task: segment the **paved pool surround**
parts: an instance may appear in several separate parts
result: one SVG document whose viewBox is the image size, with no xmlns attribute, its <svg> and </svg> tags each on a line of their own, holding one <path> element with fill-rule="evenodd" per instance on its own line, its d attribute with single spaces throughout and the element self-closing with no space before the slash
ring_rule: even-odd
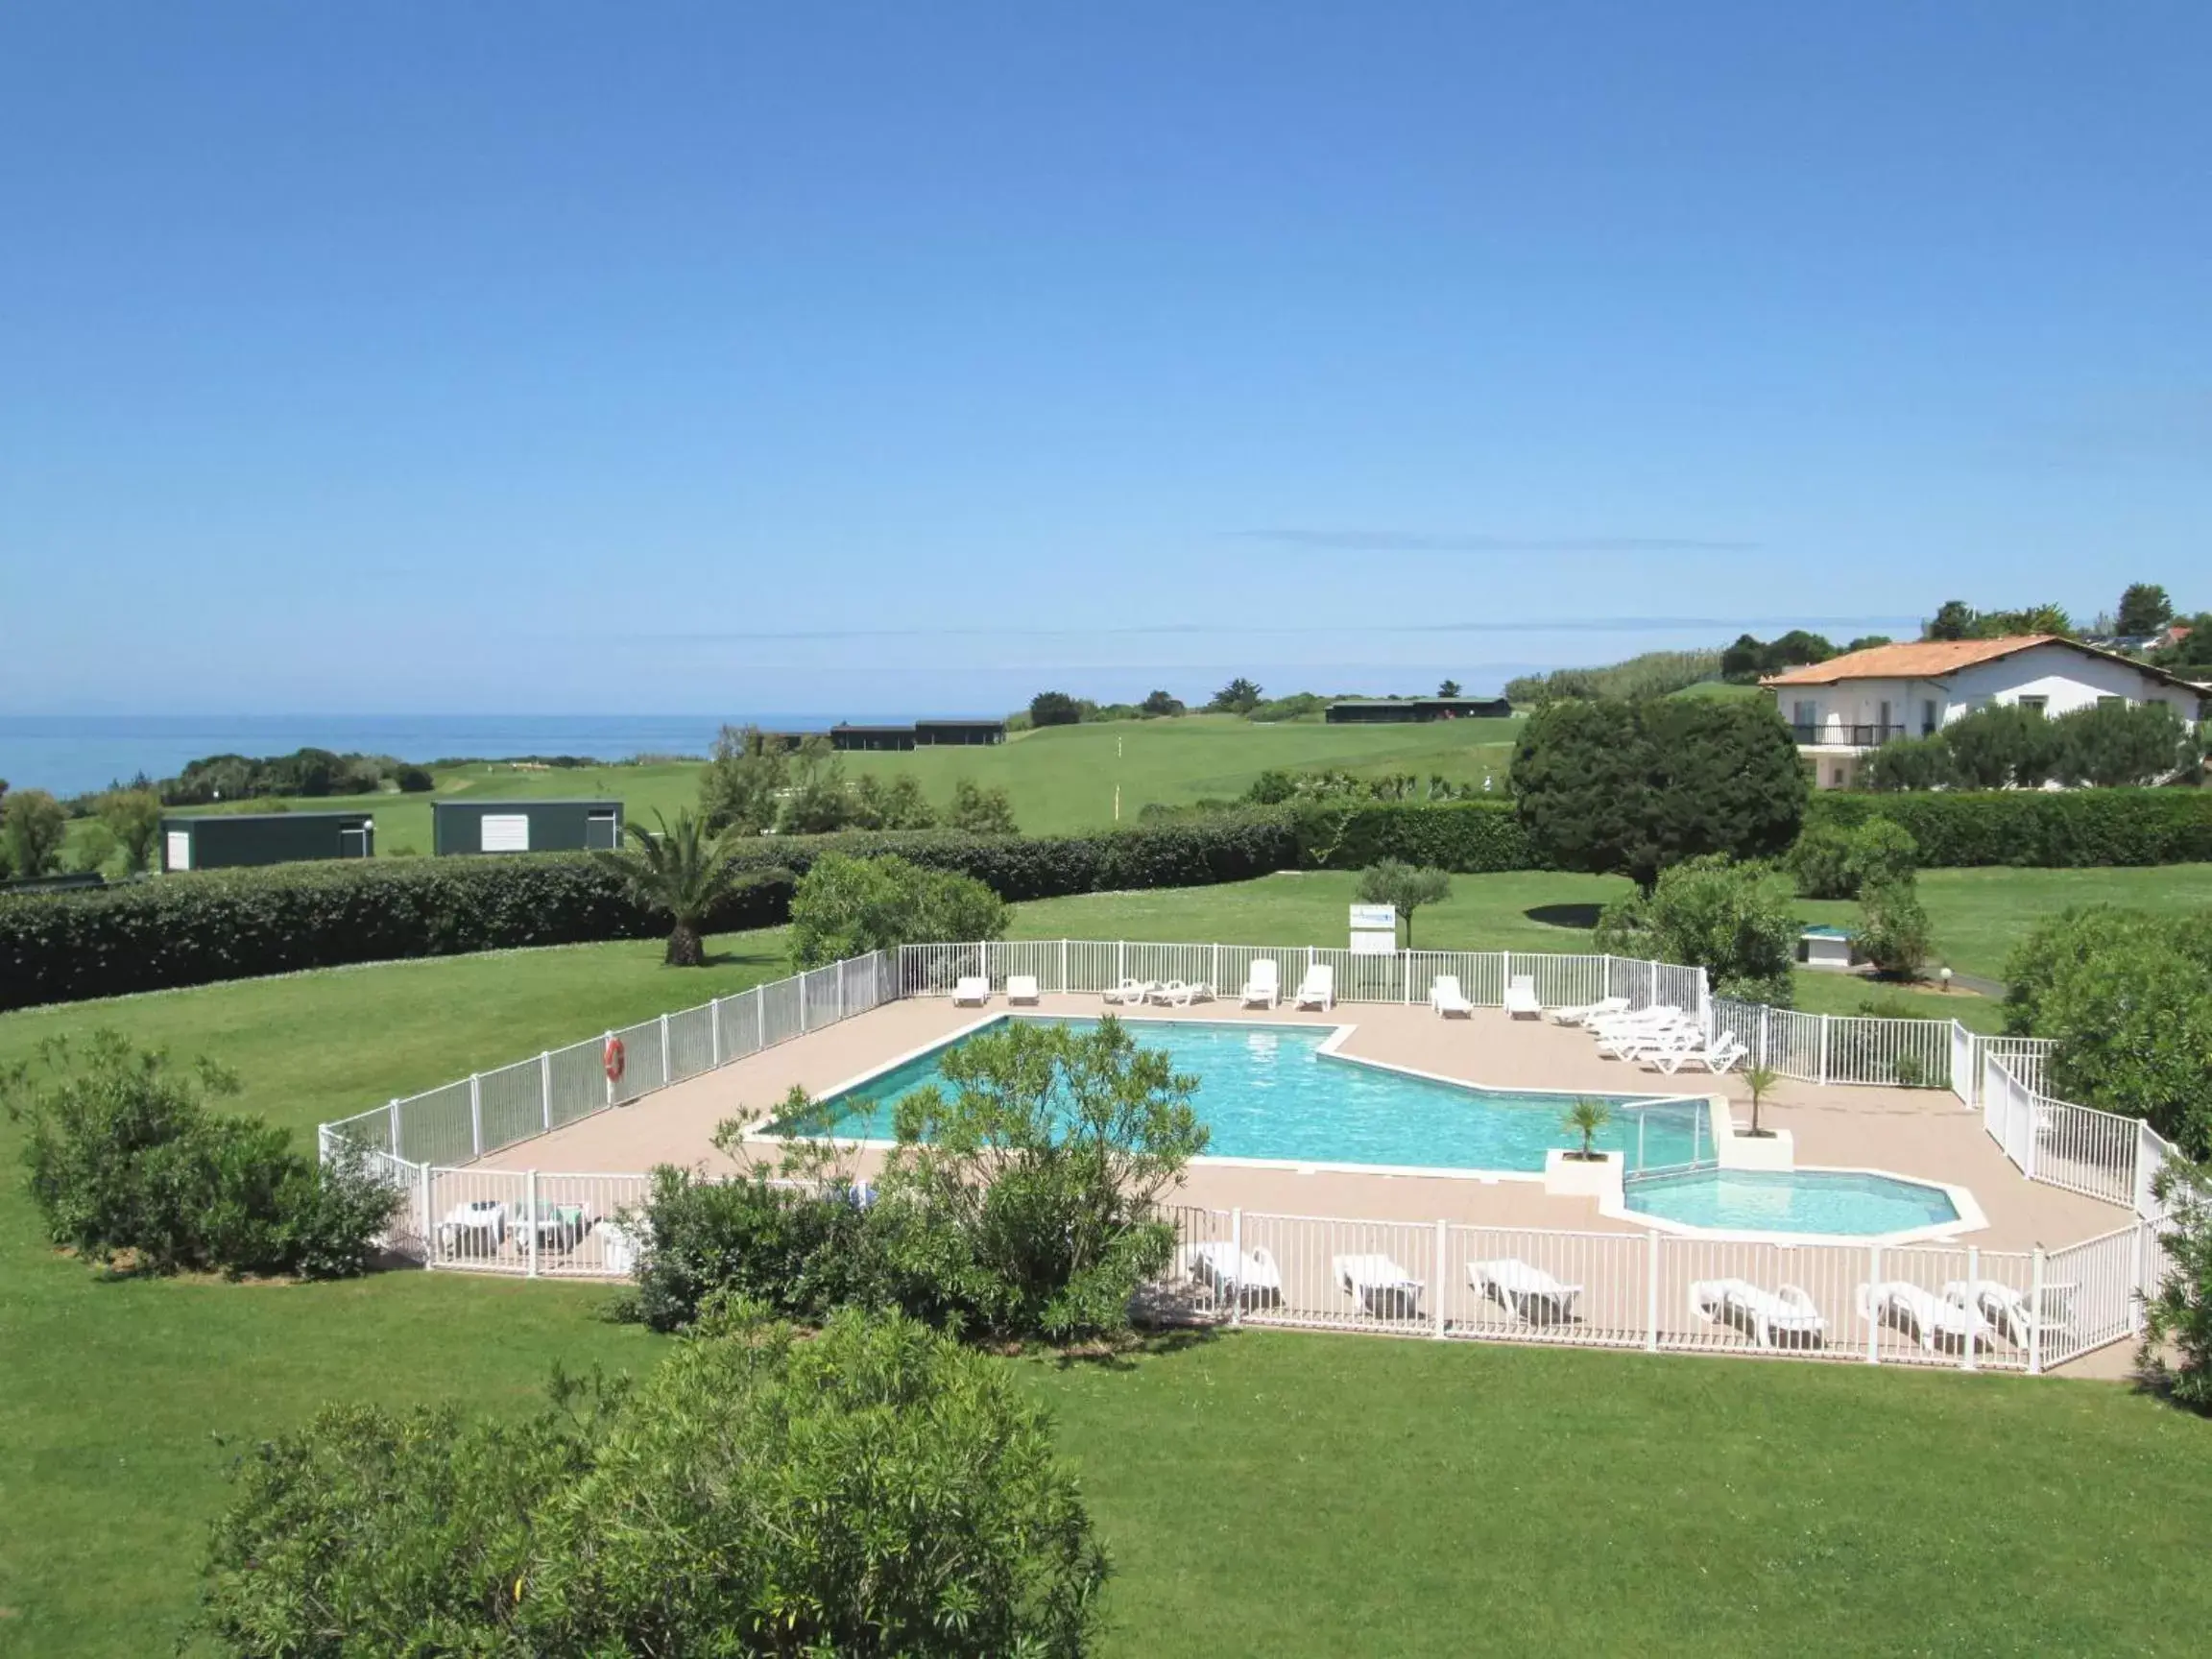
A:
<svg viewBox="0 0 2212 1659">
<path fill-rule="evenodd" d="M 1007 1011 L 996 997 L 988 1009 L 955 1008 L 943 998 L 901 1000 L 499 1152 L 483 1161 L 498 1167 L 567 1171 L 635 1171 L 661 1163 L 721 1166 L 709 1142 L 718 1122 L 745 1112 L 764 1121 L 795 1084 L 825 1095 Z M 1762 1107 L 1763 1125 L 1791 1132 L 1797 1166 L 1874 1169 L 1970 1189 L 1987 1224 L 1967 1238 L 1984 1248 L 2019 1249 L 2077 1241 L 2124 1224 L 2123 1211 L 2023 1179 L 1984 1131 L 1980 1118 L 1945 1091 L 1834 1087 L 1785 1080 Z M 1599 1055 L 1589 1037 L 1576 1030 L 1479 1010 L 1467 1019 L 1441 1020 L 1423 1005 L 1344 1004 L 1328 1014 L 1240 1009 L 1220 1000 L 1186 1011 L 1148 1009 L 1128 1022 L 1187 1019 L 1347 1026 L 1340 1052 L 1448 1078 L 1497 1087 L 1609 1093 L 1712 1093 L 1727 1099 L 1740 1125 L 1750 1113 L 1740 1076 L 1679 1078 Z M 1635 1223 L 1602 1214 L 1596 1198 L 1548 1195 L 1540 1179 L 1286 1168 L 1203 1160 L 1191 1168 L 1182 1195 L 1190 1203 L 1360 1219 L 1443 1219 L 1473 1224 L 1641 1231 Z M 1104 1010 L 1095 995 L 1046 997 L 1037 1013 L 1094 1019 Z"/>
</svg>

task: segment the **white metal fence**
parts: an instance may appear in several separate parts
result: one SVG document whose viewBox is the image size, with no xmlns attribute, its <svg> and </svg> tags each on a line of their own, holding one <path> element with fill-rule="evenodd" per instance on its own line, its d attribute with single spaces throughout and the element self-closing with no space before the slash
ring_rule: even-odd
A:
<svg viewBox="0 0 2212 1659">
<path fill-rule="evenodd" d="M 1372 955 L 1324 948 L 1060 940 L 911 946 L 830 965 L 500 1067 L 322 1127 L 322 1151 L 358 1150 L 405 1198 L 388 1242 L 435 1265 L 496 1273 L 620 1277 L 633 1269 L 639 1246 L 623 1215 L 643 1200 L 647 1177 L 462 1167 L 502 1148 L 903 997 L 947 996 L 960 977 L 1031 976 L 1043 994 L 1105 992 L 1126 980 L 1185 980 L 1232 998 L 1265 959 L 1286 994 L 1316 965 L 1332 968 L 1336 1001 L 1417 1003 L 1448 974 L 1476 1005 L 1502 1006 L 1509 984 L 1527 979 L 1547 1009 L 1623 996 L 1633 1008 L 1671 1003 L 1737 1037 L 1760 1064 L 1814 1084 L 1949 1087 L 2025 1176 L 2131 1211 L 2136 1224 L 2044 1256 L 1937 1246 L 1889 1248 L 1375 1222 L 1186 1210 L 1176 1213 L 1184 1242 L 1265 1254 L 1280 1283 L 1270 1295 L 1235 1294 L 1237 1315 L 1273 1323 L 1665 1349 L 1757 1349 L 1882 1360 L 2038 1369 L 2139 1330 L 2140 1306 L 2163 1273 L 2154 1176 L 2178 1152 L 2143 1122 L 2043 1094 L 2049 1042 L 1971 1033 L 1956 1022 L 1811 1015 L 1710 998 L 1702 970 L 1602 955 L 1423 950 Z M 1545 1280 L 1483 1265 L 1519 1262 L 1576 1290 L 1565 1300 L 1540 1292 Z M 626 1063 L 614 1081 L 603 1066 L 608 1040 L 620 1039 Z M 1207 1295 L 1237 1285 L 1198 1273 Z"/>
<path fill-rule="evenodd" d="M 342 1146 L 392 1156 L 411 1166 L 458 1166 L 486 1155 L 878 1006 L 898 996 L 894 965 L 880 952 L 840 962 L 621 1028 L 419 1094 L 321 1127 L 318 1147 L 328 1158 Z M 619 1040 L 624 1059 L 618 1079 L 608 1076 L 607 1046 Z"/>
<path fill-rule="evenodd" d="M 1496 1340 L 2037 1372 L 2138 1330 L 2136 1225 L 2056 1253 L 1986 1251 L 1971 1245 L 1849 1245 L 1402 1222 L 1381 1222 L 1188 1208 L 1175 1211 L 1177 1289 L 1197 1312 L 1237 1322 L 1457 1339 Z"/>
<path fill-rule="evenodd" d="M 960 977 L 982 976 L 998 994 L 1011 974 L 1033 978 L 1042 994 L 1098 994 L 1130 980 L 1189 983 L 1208 987 L 1216 997 L 1233 998 L 1252 979 L 1254 964 L 1272 960 L 1284 995 L 1292 994 L 1310 969 L 1325 966 L 1332 970 L 1334 1000 L 1354 1003 L 1425 1003 L 1438 975 L 1455 975 L 1468 999 L 1479 1006 L 1503 1006 L 1507 984 L 1526 977 L 1546 1008 L 1586 1004 L 1609 996 L 1624 996 L 1635 1008 L 1665 1002 L 1695 1014 L 1706 1005 L 1705 978 L 1702 969 L 1601 955 L 1561 955 L 1519 952 L 1406 951 L 1373 954 L 1321 947 L 1057 940 L 903 946 L 900 950 L 899 980 L 904 997 L 948 995 Z"/>
</svg>

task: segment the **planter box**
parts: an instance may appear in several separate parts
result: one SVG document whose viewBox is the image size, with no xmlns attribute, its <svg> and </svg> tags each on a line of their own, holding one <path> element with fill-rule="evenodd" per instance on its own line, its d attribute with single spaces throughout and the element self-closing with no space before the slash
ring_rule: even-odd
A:
<svg viewBox="0 0 2212 1659">
<path fill-rule="evenodd" d="M 1565 1150 L 1555 1149 L 1548 1152 L 1544 1175 L 1544 1190 L 1551 1195 L 1591 1197 L 1619 1203 L 1623 1191 L 1623 1161 L 1620 1153 L 1606 1152 L 1588 1162 L 1569 1157 Z"/>
</svg>

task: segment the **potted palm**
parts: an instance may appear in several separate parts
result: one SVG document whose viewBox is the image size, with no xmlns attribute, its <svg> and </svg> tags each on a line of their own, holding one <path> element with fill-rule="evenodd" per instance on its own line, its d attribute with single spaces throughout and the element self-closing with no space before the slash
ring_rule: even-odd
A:
<svg viewBox="0 0 2212 1659">
<path fill-rule="evenodd" d="M 1611 1122 L 1611 1109 L 1604 1101 L 1583 1097 L 1575 1100 L 1564 1115 L 1562 1121 L 1566 1130 L 1582 1136 L 1580 1151 L 1569 1151 L 1566 1156 L 1580 1162 L 1599 1162 L 1605 1156 L 1596 1150 L 1594 1144 L 1595 1136 Z"/>
<path fill-rule="evenodd" d="M 1774 1132 L 1761 1127 L 1760 1115 L 1764 1098 L 1781 1082 L 1781 1074 L 1764 1063 L 1747 1067 L 1743 1073 L 1744 1084 L 1751 1105 L 1751 1125 L 1747 1133 L 1750 1138 L 1772 1139 Z"/>
<path fill-rule="evenodd" d="M 1619 1154 L 1596 1149 L 1595 1137 L 1613 1119 L 1610 1106 L 1602 1100 L 1584 1097 L 1575 1099 L 1561 1117 L 1562 1127 L 1580 1136 L 1580 1149 L 1554 1150 L 1547 1154 L 1544 1190 L 1551 1194 L 1618 1199 L 1624 1162 Z"/>
</svg>

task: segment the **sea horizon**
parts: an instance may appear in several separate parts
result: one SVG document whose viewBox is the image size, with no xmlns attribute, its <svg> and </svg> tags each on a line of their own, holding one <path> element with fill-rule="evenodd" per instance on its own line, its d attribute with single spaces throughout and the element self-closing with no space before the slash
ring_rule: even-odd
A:
<svg viewBox="0 0 2212 1659">
<path fill-rule="evenodd" d="M 67 798 L 144 776 L 155 781 L 175 776 L 192 759 L 217 755 L 279 756 L 305 747 L 376 755 L 420 764 L 441 759 L 571 755 L 611 762 L 644 755 L 706 755 L 720 726 L 753 724 L 775 730 L 825 730 L 835 723 L 902 723 L 918 718 L 1002 717 L 932 709 L 917 713 L 844 712 L 599 715 L 578 714 L 95 714 L 0 715 L 0 777 L 11 789 L 40 788 Z"/>
</svg>

